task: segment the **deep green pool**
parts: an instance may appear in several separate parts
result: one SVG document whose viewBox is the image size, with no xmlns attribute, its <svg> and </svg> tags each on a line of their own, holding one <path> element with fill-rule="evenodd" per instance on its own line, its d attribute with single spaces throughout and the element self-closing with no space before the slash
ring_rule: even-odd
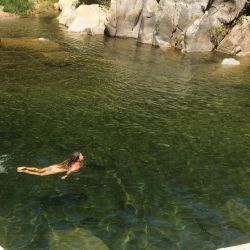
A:
<svg viewBox="0 0 250 250">
<path fill-rule="evenodd" d="M 235 68 L 221 68 L 222 56 L 213 54 L 192 54 L 184 55 L 175 51 L 164 51 L 147 45 L 137 44 L 134 40 L 84 36 L 69 33 L 59 25 L 54 17 L 29 18 L 0 21 L 0 37 L 44 37 L 61 44 L 63 49 L 70 55 L 70 60 L 65 63 L 46 61 L 33 51 L 28 49 L 0 48 L 0 245 L 8 249 L 56 249 L 94 249 L 92 240 L 100 243 L 98 249 L 105 249 L 104 243 L 110 249 L 119 250 L 148 249 L 152 250 L 165 249 L 197 250 L 211 249 L 250 242 L 250 60 L 242 59 L 242 66 Z M 85 167 L 78 173 L 63 181 L 57 176 L 39 177 L 16 173 L 16 167 L 21 165 L 44 166 L 61 161 L 76 150 L 84 152 L 86 158 Z M 92 247 L 82 247 L 88 244 Z"/>
</svg>

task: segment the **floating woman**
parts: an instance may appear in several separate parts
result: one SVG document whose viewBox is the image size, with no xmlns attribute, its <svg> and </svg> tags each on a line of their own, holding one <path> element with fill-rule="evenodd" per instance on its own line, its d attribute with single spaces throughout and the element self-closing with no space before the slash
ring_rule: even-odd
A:
<svg viewBox="0 0 250 250">
<path fill-rule="evenodd" d="M 84 159 L 84 156 L 79 152 L 75 152 L 66 160 L 61 163 L 56 164 L 46 167 L 42 168 L 32 167 L 28 167 L 24 166 L 20 167 L 17 168 L 17 172 L 21 172 L 34 175 L 43 176 L 55 174 L 59 173 L 66 172 L 66 175 L 62 176 L 61 179 L 64 179 L 68 177 L 72 172 L 76 172 L 80 170 L 81 166 L 81 161 L 85 160 Z"/>
</svg>

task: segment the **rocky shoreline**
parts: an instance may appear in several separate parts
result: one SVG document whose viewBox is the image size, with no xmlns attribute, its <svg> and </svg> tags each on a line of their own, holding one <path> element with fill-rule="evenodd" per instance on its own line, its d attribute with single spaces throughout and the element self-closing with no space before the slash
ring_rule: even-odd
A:
<svg viewBox="0 0 250 250">
<path fill-rule="evenodd" d="M 76 0 L 60 0 L 54 5 L 55 9 L 61 12 L 58 17 L 59 23 L 66 26 L 69 32 L 79 32 L 83 34 L 96 35 L 103 35 L 104 33 L 111 37 L 134 38 L 137 42 L 149 44 L 165 49 L 172 48 L 178 49 L 184 52 L 203 52 L 218 51 L 233 56 L 246 56 L 250 55 L 250 15 L 250 1 L 246 0 L 229 1 L 219 0 L 141 0 L 125 0 L 121 1 L 115 0 L 111 0 L 110 8 L 96 4 L 87 5 L 85 4 L 78 5 Z M 19 15 L 3 12 L 0 7 L 0 18 L 17 18 Z"/>
<path fill-rule="evenodd" d="M 247 12 L 248 0 L 229 1 L 213 0 L 162 0 L 158 1 L 154 0 L 125 0 L 121 1 L 115 0 L 111 0 L 111 5 L 109 10 L 103 6 L 97 5 L 84 5 L 76 6 L 74 0 L 60 0 L 55 6 L 61 13 L 58 18 L 60 24 L 66 25 L 71 32 L 80 32 L 84 34 L 96 35 L 105 33 L 112 37 L 134 38 L 141 43 L 145 43 L 164 48 L 174 48 L 179 49 L 184 52 L 209 52 L 215 50 L 232 55 L 245 56 L 250 54 L 250 16 L 247 16 Z"/>
</svg>

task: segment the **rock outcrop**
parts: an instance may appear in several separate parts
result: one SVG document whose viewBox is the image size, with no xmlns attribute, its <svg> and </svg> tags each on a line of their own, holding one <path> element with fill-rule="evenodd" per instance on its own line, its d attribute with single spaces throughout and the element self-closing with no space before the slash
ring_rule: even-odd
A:
<svg viewBox="0 0 250 250">
<path fill-rule="evenodd" d="M 247 0 L 233 0 L 229 1 L 223 0 L 162 0 L 158 1 L 154 0 L 134 0 L 132 3 L 128 0 L 120 1 L 116 0 L 112 0 L 107 25 L 107 31 L 110 36 L 121 37 L 132 37 L 138 39 L 139 42 L 152 44 L 156 46 L 171 47 L 175 47 L 190 52 L 212 51 L 226 35 L 228 31 L 228 27 L 239 15 L 246 4 Z"/>
<path fill-rule="evenodd" d="M 57 4 L 58 8 L 62 10 L 62 11 L 58 18 L 59 23 L 64 25 L 68 27 L 67 31 L 74 32 L 80 32 L 84 34 L 96 35 L 99 34 L 104 34 L 105 27 L 107 16 L 107 10 L 99 5 L 95 4 L 91 5 L 81 5 L 76 8 L 75 6 L 75 2 L 70 0 L 68 5 L 60 3 Z"/>
<path fill-rule="evenodd" d="M 120 1 L 116 0 L 112 0 L 109 12 L 98 5 L 82 5 L 75 9 L 74 0 L 60 0 L 57 6 L 62 12 L 58 19 L 60 23 L 66 25 L 69 31 L 80 32 L 93 35 L 98 34 L 103 34 L 106 25 L 106 33 L 112 37 L 128 37 L 135 38 L 139 42 L 167 48 L 174 47 L 187 52 L 208 52 L 218 48 L 218 50 L 229 54 L 248 55 L 249 28 L 248 24 L 250 19 L 247 17 L 241 25 L 238 25 L 230 32 L 232 26 L 243 12 L 243 10 L 246 6 L 248 0 L 145 0 L 126 0 Z"/>
<path fill-rule="evenodd" d="M 96 4 L 92 4 L 94 5 L 80 5 L 75 11 L 74 17 L 75 15 L 75 17 L 72 22 L 68 27 L 68 31 L 75 32 L 81 32 L 85 34 L 95 35 L 100 34 L 104 34 L 106 19 L 107 14 L 105 9 Z"/>
<path fill-rule="evenodd" d="M 243 17 L 233 28 L 230 32 L 222 41 L 219 45 L 217 49 L 217 51 L 222 52 L 228 54 L 240 56 L 245 56 L 250 55 L 250 17 Z"/>
</svg>

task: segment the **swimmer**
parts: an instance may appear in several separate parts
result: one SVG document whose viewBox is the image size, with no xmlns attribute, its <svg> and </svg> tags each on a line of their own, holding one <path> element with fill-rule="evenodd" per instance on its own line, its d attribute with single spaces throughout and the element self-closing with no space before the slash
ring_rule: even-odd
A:
<svg viewBox="0 0 250 250">
<path fill-rule="evenodd" d="M 20 167 L 17 168 L 17 172 L 21 172 L 33 175 L 44 176 L 49 175 L 66 172 L 66 175 L 62 176 L 61 179 L 66 179 L 72 172 L 76 172 L 80 170 L 81 166 L 81 161 L 85 160 L 84 159 L 84 156 L 79 152 L 75 152 L 66 160 L 61 163 L 56 164 L 46 167 L 42 168 L 32 167 L 28 167 L 24 166 Z"/>
</svg>

